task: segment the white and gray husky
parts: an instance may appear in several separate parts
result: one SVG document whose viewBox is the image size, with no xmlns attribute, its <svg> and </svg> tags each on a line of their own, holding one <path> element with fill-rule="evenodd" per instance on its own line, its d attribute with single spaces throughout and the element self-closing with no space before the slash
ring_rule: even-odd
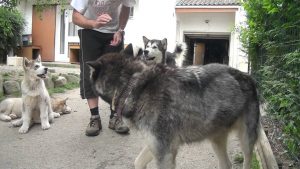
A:
<svg viewBox="0 0 300 169">
<path fill-rule="evenodd" d="M 143 133 L 146 137 L 146 145 L 135 160 L 135 169 L 145 169 L 148 163 L 154 158 L 158 169 L 175 169 L 175 162 L 177 153 L 180 145 L 187 143 L 198 142 L 208 139 L 212 144 L 215 152 L 219 160 L 219 167 L 223 169 L 230 169 L 232 166 L 227 153 L 227 136 L 233 129 L 237 130 L 244 157 L 243 169 L 250 169 L 250 164 L 254 146 L 258 137 L 259 121 L 260 117 L 258 96 L 254 80 L 247 74 L 225 65 L 217 64 L 210 64 L 202 66 L 191 66 L 183 68 L 172 67 L 162 64 L 156 64 L 133 58 L 133 53 L 132 46 L 128 45 L 126 49 L 120 53 L 109 53 L 102 56 L 97 61 L 92 61 L 87 63 L 91 68 L 91 78 L 93 86 L 99 95 L 107 102 L 111 103 L 113 98 L 118 115 L 122 115 L 134 127 Z"/>
<path fill-rule="evenodd" d="M 21 126 L 18 133 L 27 133 L 31 124 L 36 123 L 41 123 L 42 129 L 45 130 L 50 128 L 50 122 L 52 122 L 55 117 L 59 117 L 60 115 L 59 113 L 53 112 L 49 95 L 47 89 L 43 80 L 46 76 L 48 68 L 47 68 L 42 65 L 40 55 L 34 60 L 29 61 L 25 56 L 23 60 L 24 78 L 21 84 L 22 96 L 22 118 L 12 122 L 15 127 Z"/>
<path fill-rule="evenodd" d="M 173 66 L 182 67 L 183 63 L 185 59 L 185 56 L 187 52 L 187 47 L 185 43 L 184 42 L 180 43 L 177 43 L 175 49 L 173 53 L 167 51 L 167 39 L 165 38 L 161 40 L 155 39 L 148 39 L 147 37 L 143 36 L 144 48 L 143 52 L 143 56 L 145 60 L 152 60 L 156 62 L 157 63 L 161 63 L 165 64 L 169 66 Z"/>
</svg>

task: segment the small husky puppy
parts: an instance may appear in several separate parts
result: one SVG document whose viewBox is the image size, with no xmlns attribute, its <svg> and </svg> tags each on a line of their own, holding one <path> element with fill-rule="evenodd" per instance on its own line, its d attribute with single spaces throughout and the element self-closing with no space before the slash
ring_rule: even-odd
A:
<svg viewBox="0 0 300 169">
<path fill-rule="evenodd" d="M 21 119 L 19 119 L 13 122 L 13 126 L 17 127 L 20 126 L 19 133 L 27 133 L 31 124 L 40 122 L 43 130 L 50 129 L 50 123 L 48 123 L 53 121 L 54 117 L 59 117 L 61 114 L 53 112 L 50 99 L 49 94 L 46 88 L 43 80 L 46 76 L 48 68 L 44 67 L 41 62 L 41 57 L 39 56 L 34 60 L 29 61 L 25 56 L 23 60 L 24 78 L 21 84 L 22 96 L 22 115 Z"/>
<path fill-rule="evenodd" d="M 0 120 L 9 122 L 10 121 L 19 118 L 21 118 L 22 114 L 22 98 L 7 98 L 0 103 Z M 57 112 L 61 115 L 63 114 L 67 114 L 71 113 L 72 109 L 66 104 L 66 102 L 68 98 L 63 99 L 59 98 L 51 98 L 51 103 L 53 111 Z"/>
<path fill-rule="evenodd" d="M 177 44 L 173 53 L 167 51 L 167 40 L 165 37 L 163 40 L 151 39 L 151 40 L 144 36 L 143 35 L 144 49 L 144 54 L 143 56 L 145 60 L 153 60 L 157 63 L 161 63 L 165 64 L 169 66 L 173 66 L 182 67 L 183 63 L 185 59 L 185 56 L 187 52 L 187 47 L 185 43 Z"/>
</svg>

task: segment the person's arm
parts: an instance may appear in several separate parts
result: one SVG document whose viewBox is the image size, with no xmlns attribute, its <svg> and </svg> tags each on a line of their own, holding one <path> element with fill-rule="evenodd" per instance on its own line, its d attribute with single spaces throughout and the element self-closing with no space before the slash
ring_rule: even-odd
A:
<svg viewBox="0 0 300 169">
<path fill-rule="evenodd" d="M 111 45 L 113 46 L 117 46 L 122 40 L 123 38 L 124 30 L 128 21 L 130 12 L 130 7 L 129 7 L 122 5 L 119 17 L 119 27 L 118 31 L 114 34 L 113 40 L 111 41 Z"/>
<path fill-rule="evenodd" d="M 74 24 L 79 26 L 83 28 L 90 29 L 98 28 L 108 23 L 111 19 L 111 17 L 107 14 L 103 14 L 99 16 L 98 17 L 96 20 L 90 20 L 88 19 L 79 12 L 78 11 L 74 9 L 73 12 L 72 19 Z"/>
<path fill-rule="evenodd" d="M 130 7 L 125 6 L 123 5 L 121 9 L 120 15 L 119 18 L 119 30 L 124 30 L 127 24 L 129 18 L 130 12 Z"/>
</svg>

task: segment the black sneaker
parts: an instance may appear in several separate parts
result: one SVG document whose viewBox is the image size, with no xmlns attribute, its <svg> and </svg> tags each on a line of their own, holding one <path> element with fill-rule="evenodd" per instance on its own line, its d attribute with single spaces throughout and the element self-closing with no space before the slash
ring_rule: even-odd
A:
<svg viewBox="0 0 300 169">
<path fill-rule="evenodd" d="M 93 117 L 93 115 L 90 119 L 90 121 L 86 129 L 86 135 L 89 136 L 95 136 L 99 135 L 100 131 L 102 128 L 100 116 Z"/>
</svg>

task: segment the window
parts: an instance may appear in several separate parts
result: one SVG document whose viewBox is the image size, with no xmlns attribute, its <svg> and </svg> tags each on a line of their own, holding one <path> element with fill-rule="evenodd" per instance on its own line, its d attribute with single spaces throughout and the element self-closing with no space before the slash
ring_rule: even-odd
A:
<svg viewBox="0 0 300 169">
<path fill-rule="evenodd" d="M 131 7 L 130 9 L 130 13 L 129 17 L 132 18 L 134 14 L 134 7 Z"/>
<path fill-rule="evenodd" d="M 77 33 L 80 28 L 79 26 L 75 25 L 72 21 L 72 17 L 73 9 L 68 9 L 69 22 L 67 23 L 69 23 L 68 26 L 68 36 L 77 36 Z"/>
</svg>

